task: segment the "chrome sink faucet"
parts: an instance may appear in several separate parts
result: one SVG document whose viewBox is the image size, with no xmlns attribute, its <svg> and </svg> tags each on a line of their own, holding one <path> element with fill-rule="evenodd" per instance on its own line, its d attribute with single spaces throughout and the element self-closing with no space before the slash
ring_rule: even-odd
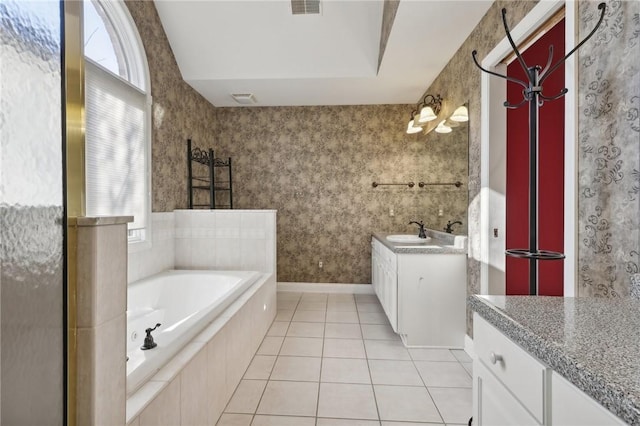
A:
<svg viewBox="0 0 640 426">
<path fill-rule="evenodd" d="M 410 224 L 414 224 L 418 225 L 419 229 L 419 232 L 418 237 L 424 239 L 426 239 L 427 238 L 425 230 L 425 226 L 423 222 L 423 221 L 418 222 L 416 221 L 412 221 L 408 223 Z"/>
</svg>

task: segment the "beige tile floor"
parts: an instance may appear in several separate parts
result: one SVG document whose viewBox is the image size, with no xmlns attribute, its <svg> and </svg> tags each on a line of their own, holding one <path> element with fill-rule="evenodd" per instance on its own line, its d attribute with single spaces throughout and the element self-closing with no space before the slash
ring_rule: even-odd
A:
<svg viewBox="0 0 640 426">
<path fill-rule="evenodd" d="M 464 351 L 443 349 L 406 349 L 391 328 L 375 295 L 329 294 L 280 292 L 278 296 L 278 313 L 274 322 L 219 421 L 217 426 L 404 426 L 438 424 L 466 424 L 471 414 L 471 360 Z"/>
</svg>

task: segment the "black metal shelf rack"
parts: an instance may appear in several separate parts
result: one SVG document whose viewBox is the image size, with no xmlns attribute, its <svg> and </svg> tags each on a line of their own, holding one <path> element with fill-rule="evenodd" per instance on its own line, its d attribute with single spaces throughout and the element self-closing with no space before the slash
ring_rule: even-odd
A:
<svg viewBox="0 0 640 426">
<path fill-rule="evenodd" d="M 188 185 L 189 209 L 199 208 L 212 209 L 233 209 L 232 161 L 230 157 L 226 159 L 215 158 L 212 148 L 207 151 L 197 148 L 192 148 L 192 139 L 187 139 Z M 194 175 L 194 162 L 196 168 L 198 164 L 204 165 L 199 170 L 204 170 L 203 175 Z M 209 203 L 204 203 L 201 199 L 208 197 L 195 195 L 200 191 L 206 191 L 208 194 Z M 216 180 L 216 176 L 223 176 L 220 180 Z"/>
</svg>

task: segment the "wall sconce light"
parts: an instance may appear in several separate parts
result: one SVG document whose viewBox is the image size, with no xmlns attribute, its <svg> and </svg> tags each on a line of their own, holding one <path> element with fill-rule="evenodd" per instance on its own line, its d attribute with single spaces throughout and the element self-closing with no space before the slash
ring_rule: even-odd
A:
<svg viewBox="0 0 640 426">
<path fill-rule="evenodd" d="M 458 107 L 451 116 L 450 120 L 457 122 L 465 122 L 469 121 L 468 110 L 466 106 L 462 105 L 462 106 Z"/>
<path fill-rule="evenodd" d="M 452 132 L 452 128 L 447 125 L 446 124 L 446 120 L 442 120 L 435 129 L 436 132 L 439 133 L 448 133 Z"/>
<path fill-rule="evenodd" d="M 436 119 L 437 115 L 440 111 L 442 103 L 442 99 L 439 94 L 435 96 L 428 94 L 426 94 L 420 106 L 418 103 L 419 115 L 415 123 L 418 125 L 423 125 L 428 122 Z"/>
<path fill-rule="evenodd" d="M 409 134 L 413 134 L 421 132 L 423 130 L 422 127 L 418 126 L 415 125 L 415 118 L 414 118 L 417 114 L 417 110 L 413 110 L 411 114 L 410 120 L 407 127 L 406 133 Z"/>
<path fill-rule="evenodd" d="M 417 133 L 423 130 L 422 127 L 429 122 L 435 120 L 441 109 L 442 103 L 442 99 L 440 95 L 433 96 L 427 93 L 421 102 L 419 102 L 415 110 L 411 112 L 411 116 L 406 133 L 411 134 Z"/>
</svg>

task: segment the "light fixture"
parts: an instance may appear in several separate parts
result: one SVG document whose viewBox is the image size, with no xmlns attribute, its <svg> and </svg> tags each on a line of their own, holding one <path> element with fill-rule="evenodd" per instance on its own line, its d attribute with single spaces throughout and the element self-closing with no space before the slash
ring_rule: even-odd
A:
<svg viewBox="0 0 640 426">
<path fill-rule="evenodd" d="M 435 129 L 436 132 L 439 133 L 450 133 L 452 130 L 453 129 L 445 124 L 446 120 L 442 120 Z"/>
<path fill-rule="evenodd" d="M 435 120 L 437 117 L 436 113 L 434 111 L 431 106 L 426 106 L 421 109 L 418 120 L 419 123 L 424 123 Z"/>
<path fill-rule="evenodd" d="M 420 127 L 415 125 L 415 121 L 414 117 L 418 111 L 414 110 L 411 114 L 410 120 L 407 127 L 406 133 L 409 134 L 413 134 L 421 132 L 423 129 Z"/>
<path fill-rule="evenodd" d="M 458 122 L 465 122 L 469 121 L 468 110 L 466 106 L 462 105 L 462 106 L 458 107 L 451 116 L 450 120 Z"/>
<path fill-rule="evenodd" d="M 461 126 L 461 123 L 456 121 L 452 120 L 452 118 L 447 118 L 449 119 L 446 119 L 444 124 L 448 127 L 449 127 L 453 129 Z"/>
<path fill-rule="evenodd" d="M 436 119 L 437 115 L 440 111 L 442 103 L 442 99 L 439 94 L 435 96 L 428 94 L 426 94 L 421 104 L 422 105 L 418 104 L 418 108 L 420 112 L 416 123 L 419 125 L 423 125 L 428 122 Z"/>
</svg>

